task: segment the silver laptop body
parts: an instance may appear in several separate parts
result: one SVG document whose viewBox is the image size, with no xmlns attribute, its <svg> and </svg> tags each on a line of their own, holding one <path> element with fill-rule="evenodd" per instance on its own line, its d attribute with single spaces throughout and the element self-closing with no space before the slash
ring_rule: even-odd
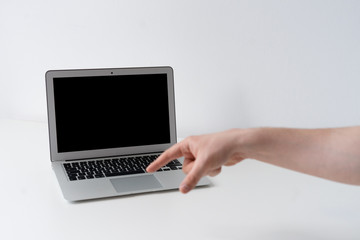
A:
<svg viewBox="0 0 360 240">
<path fill-rule="evenodd" d="M 182 161 L 173 163 L 154 173 L 146 173 L 144 169 L 148 163 L 152 161 L 165 150 L 176 143 L 174 88 L 173 71 L 171 67 L 147 67 L 145 68 L 84 69 L 80 70 L 51 70 L 46 73 L 46 83 L 51 162 L 65 199 L 74 201 L 172 189 L 178 188 L 185 175 L 181 169 Z M 205 176 L 198 185 L 209 185 L 209 181 Z"/>
</svg>

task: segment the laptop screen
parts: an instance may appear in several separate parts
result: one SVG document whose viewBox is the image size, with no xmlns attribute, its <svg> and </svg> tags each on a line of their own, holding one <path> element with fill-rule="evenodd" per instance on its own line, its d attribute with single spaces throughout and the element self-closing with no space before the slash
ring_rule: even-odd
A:
<svg viewBox="0 0 360 240">
<path fill-rule="evenodd" d="M 101 76 L 83 77 L 68 77 L 54 78 L 53 86 L 58 153 L 116 148 L 170 143 L 169 106 L 167 79 L 167 74 L 141 74 L 139 75 Z"/>
</svg>

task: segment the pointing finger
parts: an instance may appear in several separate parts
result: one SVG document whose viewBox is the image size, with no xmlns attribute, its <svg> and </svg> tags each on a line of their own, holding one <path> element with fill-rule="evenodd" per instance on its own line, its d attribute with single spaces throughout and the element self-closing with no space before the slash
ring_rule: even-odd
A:
<svg viewBox="0 0 360 240">
<path fill-rule="evenodd" d="M 182 156 L 183 156 L 182 149 L 181 151 L 183 142 L 179 142 L 171 147 L 160 155 L 157 159 L 148 166 L 146 170 L 148 172 L 154 172 L 171 161 Z"/>
</svg>

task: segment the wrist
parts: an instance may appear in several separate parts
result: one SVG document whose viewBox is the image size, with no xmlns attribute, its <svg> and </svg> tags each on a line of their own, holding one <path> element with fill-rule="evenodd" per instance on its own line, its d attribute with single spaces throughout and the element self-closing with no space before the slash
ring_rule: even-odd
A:
<svg viewBox="0 0 360 240">
<path fill-rule="evenodd" d="M 235 145 L 234 149 L 236 149 L 236 154 L 240 155 L 244 158 L 257 159 L 261 158 L 261 156 L 266 154 L 266 153 L 262 151 L 261 145 L 265 142 L 266 142 L 266 135 L 267 128 L 250 128 L 246 129 L 235 129 L 229 130 L 234 133 L 234 141 Z"/>
</svg>

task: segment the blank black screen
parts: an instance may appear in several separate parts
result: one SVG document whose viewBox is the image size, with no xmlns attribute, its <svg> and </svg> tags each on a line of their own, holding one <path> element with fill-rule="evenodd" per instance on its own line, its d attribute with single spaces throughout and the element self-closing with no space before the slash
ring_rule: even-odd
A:
<svg viewBox="0 0 360 240">
<path fill-rule="evenodd" d="M 53 82 L 57 136 L 58 152 L 66 152 L 113 148 L 148 145 L 170 143 L 169 108 L 168 97 L 167 74 L 150 74 L 145 75 L 101 76 L 86 77 L 54 78 Z"/>
</svg>

